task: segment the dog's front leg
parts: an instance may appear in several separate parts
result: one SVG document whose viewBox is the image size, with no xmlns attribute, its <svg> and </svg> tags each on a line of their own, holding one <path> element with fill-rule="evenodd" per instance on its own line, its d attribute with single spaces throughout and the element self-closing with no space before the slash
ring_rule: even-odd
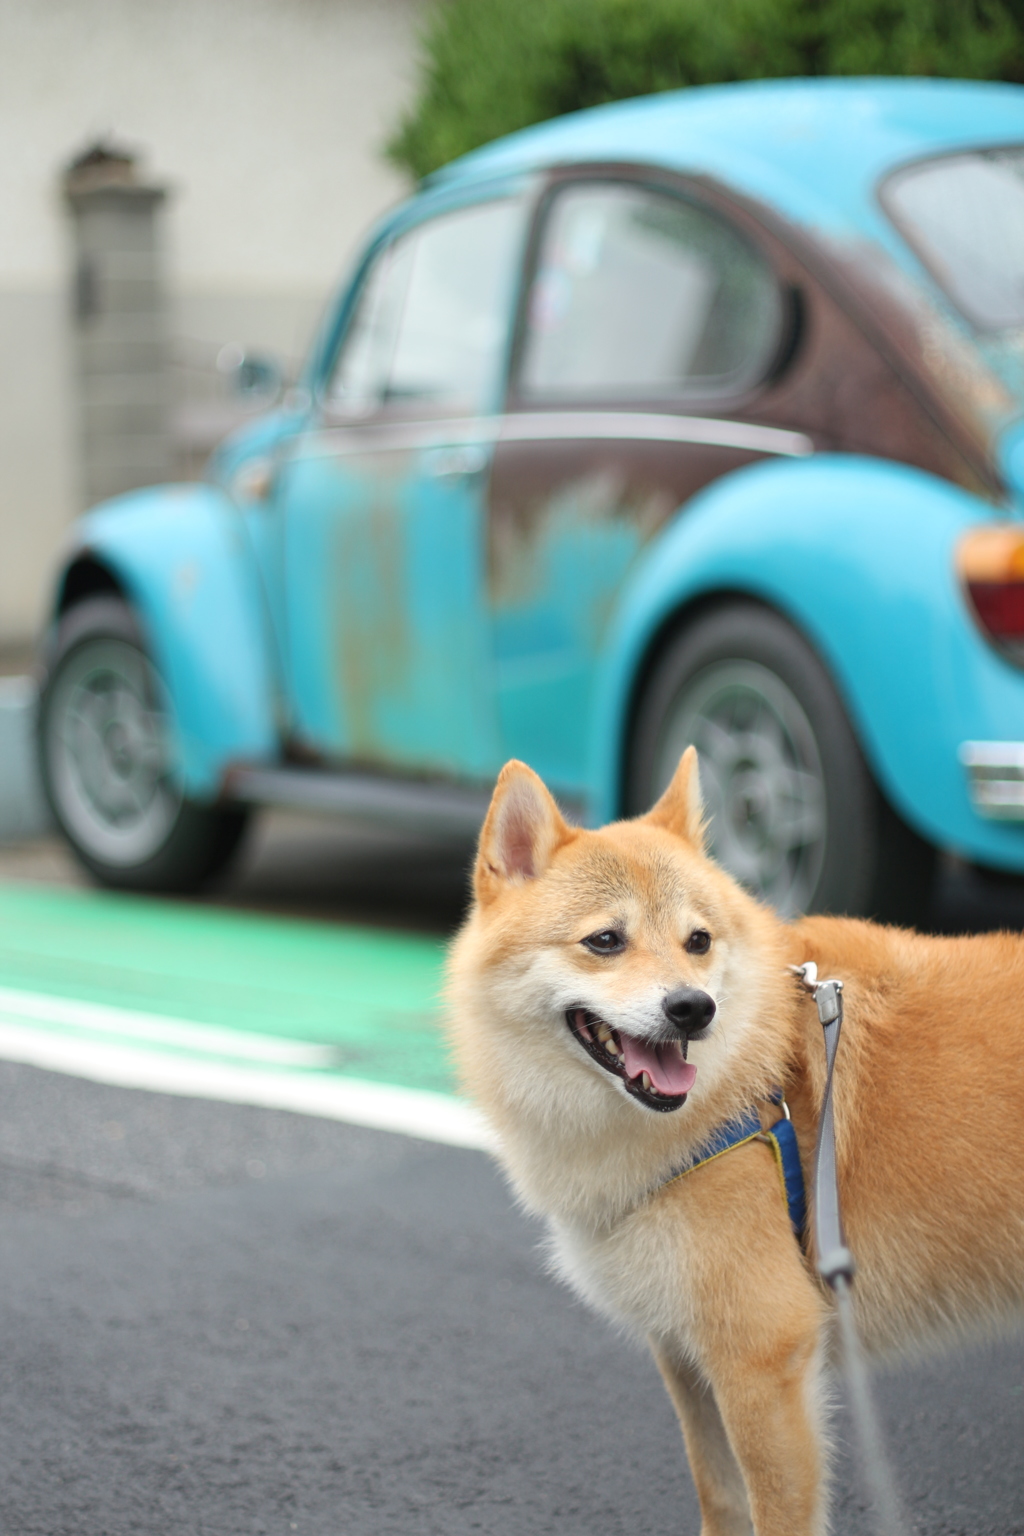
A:
<svg viewBox="0 0 1024 1536">
<path fill-rule="evenodd" d="M 796 1259 L 796 1246 L 787 1232 L 790 1249 L 771 1254 L 771 1264 L 758 1265 L 749 1254 L 734 1256 L 697 1310 L 696 1356 L 713 1389 L 724 1429 L 743 1475 L 755 1536 L 818 1536 L 825 1530 L 825 1464 L 821 1418 L 823 1303 L 811 1279 Z"/>
<path fill-rule="evenodd" d="M 687 1320 L 674 1353 L 693 1360 L 712 1390 L 725 1435 L 741 1471 L 755 1536 L 821 1536 L 826 1524 L 826 1477 L 821 1396 L 822 1358 L 827 1306 L 802 1258 L 779 1194 L 778 1174 L 767 1147 L 753 1143 L 695 1173 L 670 1193 L 684 1224 L 688 1252 L 680 1255 L 681 1302 Z"/>
<path fill-rule="evenodd" d="M 679 1418 L 702 1514 L 701 1536 L 752 1536 L 753 1530 L 744 1479 L 725 1430 L 712 1389 L 689 1362 L 651 1340 L 652 1352 Z"/>
<path fill-rule="evenodd" d="M 816 1330 L 779 1331 L 738 1355 L 728 1345 L 711 1353 L 708 1364 L 718 1411 L 744 1478 L 755 1536 L 820 1536 L 825 1528 L 825 1470 L 818 1404 L 819 1397 L 820 1351 Z"/>
</svg>

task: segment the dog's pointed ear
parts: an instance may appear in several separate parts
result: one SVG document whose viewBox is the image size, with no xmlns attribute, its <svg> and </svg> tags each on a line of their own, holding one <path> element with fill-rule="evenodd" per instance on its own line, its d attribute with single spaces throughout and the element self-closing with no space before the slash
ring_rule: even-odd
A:
<svg viewBox="0 0 1024 1536">
<path fill-rule="evenodd" d="M 706 845 L 705 811 L 700 787 L 697 749 L 692 745 L 684 751 L 671 781 L 658 801 L 642 820 L 666 829 L 687 841 L 700 852 L 704 852 Z"/>
<path fill-rule="evenodd" d="M 477 898 L 484 905 L 495 898 L 505 886 L 536 878 L 543 874 L 556 850 L 572 836 L 572 830 L 564 820 L 555 801 L 537 774 L 523 763 L 512 759 L 500 772 L 481 834 L 473 884 Z"/>
</svg>

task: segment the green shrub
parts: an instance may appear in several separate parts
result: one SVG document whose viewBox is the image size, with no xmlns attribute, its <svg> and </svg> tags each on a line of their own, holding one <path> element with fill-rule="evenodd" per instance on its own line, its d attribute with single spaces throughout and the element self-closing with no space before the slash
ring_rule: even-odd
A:
<svg viewBox="0 0 1024 1536">
<path fill-rule="evenodd" d="M 424 25 L 418 96 L 388 145 L 389 158 L 419 177 L 477 146 L 512 130 L 586 106 L 684 86 L 752 78 L 848 74 L 923 75 L 1024 80 L 1024 0 L 435 0 Z"/>
</svg>

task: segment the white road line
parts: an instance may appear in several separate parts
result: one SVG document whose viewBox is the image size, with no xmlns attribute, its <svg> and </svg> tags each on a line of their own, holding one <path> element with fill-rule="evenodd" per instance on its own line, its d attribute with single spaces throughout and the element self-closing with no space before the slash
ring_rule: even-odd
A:
<svg viewBox="0 0 1024 1536">
<path fill-rule="evenodd" d="M 0 1024 L 44 1023 L 66 1029 L 100 1032 L 209 1055 L 289 1067 L 320 1069 L 338 1064 L 338 1052 L 333 1046 L 291 1041 L 257 1033 L 218 1027 L 187 1020 L 74 999 L 24 991 L 0 986 Z"/>
<path fill-rule="evenodd" d="M 0 1058 L 117 1086 L 280 1109 L 325 1117 L 459 1147 L 490 1149 L 494 1141 L 482 1117 L 469 1105 L 445 1095 L 344 1078 L 333 1074 L 289 1072 L 254 1065 L 225 1063 L 48 1032 L 33 1027 L 0 1021 Z"/>
</svg>

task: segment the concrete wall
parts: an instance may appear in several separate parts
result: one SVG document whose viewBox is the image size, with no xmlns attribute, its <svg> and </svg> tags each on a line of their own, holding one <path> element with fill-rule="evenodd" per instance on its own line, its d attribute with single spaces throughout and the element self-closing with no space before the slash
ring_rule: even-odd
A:
<svg viewBox="0 0 1024 1536">
<path fill-rule="evenodd" d="M 0 647 L 23 640 L 40 623 L 56 549 L 81 500 L 69 314 L 71 247 L 69 221 L 58 187 L 62 166 L 91 139 L 108 135 L 143 153 L 145 172 L 172 189 L 164 213 L 172 331 L 177 354 L 200 371 L 226 341 L 271 349 L 297 360 L 328 294 L 368 224 L 407 187 L 381 158 L 380 148 L 411 89 L 419 0 L 94 0 L 4 0 L 0 8 L 0 141 L 5 149 L 0 191 Z"/>
</svg>

